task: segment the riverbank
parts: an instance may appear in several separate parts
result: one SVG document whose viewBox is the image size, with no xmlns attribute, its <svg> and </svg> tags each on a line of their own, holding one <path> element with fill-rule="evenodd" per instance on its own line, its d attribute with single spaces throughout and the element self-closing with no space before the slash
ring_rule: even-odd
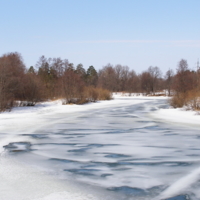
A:
<svg viewBox="0 0 200 200">
<path fill-rule="evenodd" d="M 56 112 L 66 113 L 82 111 L 89 109 L 97 108 L 101 105 L 106 105 L 108 106 L 113 104 L 117 104 L 118 102 L 117 100 L 133 99 L 135 103 L 144 102 L 144 100 L 149 100 L 164 99 L 169 100 L 169 97 L 163 96 L 144 96 L 141 94 L 133 94 L 131 95 L 127 93 L 113 93 L 113 98 L 115 101 L 110 100 L 108 101 L 98 101 L 94 103 L 89 103 L 81 105 L 72 104 L 64 105 L 63 104 L 62 100 L 51 101 L 47 102 L 39 103 L 34 106 L 22 107 L 15 107 L 10 111 L 5 112 L 0 114 L 1 123 L 0 124 L 0 131 L 2 126 L 6 125 L 6 119 L 11 117 L 12 124 L 14 123 L 23 123 L 28 120 L 36 122 L 37 120 L 37 116 L 41 114 L 48 114 Z M 195 124 L 197 125 L 200 124 L 200 116 L 198 112 L 185 109 L 187 108 L 174 108 L 170 107 L 164 109 L 160 108 L 155 108 L 155 111 L 148 113 L 157 119 L 163 121 L 167 121 L 176 123 Z M 20 118 L 22 121 L 20 122 Z M 123 104 L 120 105 L 123 106 Z"/>
</svg>

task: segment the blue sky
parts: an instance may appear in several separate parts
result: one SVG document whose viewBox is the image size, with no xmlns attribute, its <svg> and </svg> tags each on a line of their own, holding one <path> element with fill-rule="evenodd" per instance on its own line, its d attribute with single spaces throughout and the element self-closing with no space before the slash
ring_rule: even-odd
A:
<svg viewBox="0 0 200 200">
<path fill-rule="evenodd" d="M 76 65 L 82 63 L 86 70 L 91 64 L 98 70 L 108 63 L 125 65 L 139 73 L 145 70 L 150 66 L 159 66 L 164 74 L 169 68 L 176 69 L 178 61 L 183 58 L 187 60 L 190 68 L 194 69 L 198 58 L 200 58 L 200 0 L 0 0 L 0 55 L 5 53 L 17 51 L 22 54 L 25 63 L 27 67 L 35 65 L 40 56 L 65 58 Z"/>
</svg>

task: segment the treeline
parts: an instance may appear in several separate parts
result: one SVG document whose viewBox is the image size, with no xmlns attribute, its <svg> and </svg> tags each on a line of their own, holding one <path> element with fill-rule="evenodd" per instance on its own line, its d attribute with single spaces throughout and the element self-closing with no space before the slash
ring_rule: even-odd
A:
<svg viewBox="0 0 200 200">
<path fill-rule="evenodd" d="M 173 107 L 180 107 L 187 106 L 188 109 L 200 110 L 200 68 L 198 63 L 196 70 L 189 69 L 188 65 L 187 60 L 181 59 L 178 63 L 175 74 L 171 68 L 164 74 L 162 74 L 161 70 L 157 67 L 150 66 L 148 69 L 140 74 L 136 74 L 134 70 L 130 71 L 128 67 L 119 65 L 113 66 L 109 64 L 101 69 L 98 74 L 99 78 L 98 83 L 101 87 L 105 88 L 111 91 L 117 91 L 115 92 L 123 91 L 133 93 L 143 93 L 143 95 L 163 95 L 172 96 L 170 103 Z"/>
<path fill-rule="evenodd" d="M 6 54 L 0 57 L 0 111 L 12 108 L 15 104 L 24 105 L 34 105 L 38 102 L 54 99 L 62 98 L 64 104 L 73 103 L 79 104 L 99 100 L 107 100 L 111 99 L 111 92 L 118 92 L 141 93 L 145 95 L 158 95 L 158 92 L 165 92 L 166 95 L 173 96 L 171 103 L 174 107 L 181 107 L 185 105 L 191 105 L 198 110 L 199 107 L 198 100 L 200 84 L 200 70 L 193 71 L 188 68 L 187 60 L 181 60 L 178 65 L 176 73 L 175 73 L 170 69 L 163 75 L 159 67 L 152 66 L 138 75 L 134 70 L 130 70 L 128 66 L 114 65 L 108 64 L 98 71 L 92 66 L 89 66 L 86 71 L 82 64 L 75 66 L 66 59 L 62 60 L 61 58 L 46 58 L 45 56 L 41 56 L 34 67 L 26 68 L 23 62 L 22 56 L 16 52 Z"/>
<path fill-rule="evenodd" d="M 73 103 L 80 104 L 88 102 L 93 102 L 97 100 L 107 100 L 111 99 L 112 95 L 108 90 L 98 87 L 97 86 L 98 78 L 98 74 L 93 66 L 90 66 L 86 72 L 81 64 L 75 67 L 73 64 L 68 62 L 68 60 L 62 60 L 59 58 L 45 58 L 45 56 L 41 56 L 38 61 L 35 68 L 32 65 L 28 70 L 24 65 L 22 57 L 18 52 L 5 54 L 0 57 L 0 111 L 3 111 L 7 109 L 11 109 L 14 105 L 28 106 L 32 106 L 39 102 L 43 101 L 56 99 L 61 98 L 64 104 Z"/>
<path fill-rule="evenodd" d="M 98 85 L 103 88 L 105 88 L 113 92 L 120 92 L 122 91 L 132 93 L 143 93 L 147 95 L 148 94 L 154 94 L 158 91 L 162 91 L 165 87 L 165 82 L 163 78 L 162 79 L 162 74 L 161 70 L 157 67 L 150 66 L 148 69 L 140 74 L 135 74 L 137 73 L 133 70 L 129 70 L 129 66 L 116 65 L 114 66 L 110 64 L 109 64 L 100 69 L 98 75 Z"/>
</svg>

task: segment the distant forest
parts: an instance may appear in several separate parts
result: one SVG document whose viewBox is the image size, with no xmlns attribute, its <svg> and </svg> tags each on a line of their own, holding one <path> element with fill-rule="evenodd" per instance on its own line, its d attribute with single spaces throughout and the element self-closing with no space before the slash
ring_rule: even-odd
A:
<svg viewBox="0 0 200 200">
<path fill-rule="evenodd" d="M 94 66 L 89 66 L 86 70 L 81 63 L 75 66 L 66 59 L 62 60 L 61 58 L 46 58 L 45 56 L 41 56 L 34 67 L 32 66 L 28 68 L 24 64 L 22 56 L 16 52 L 4 54 L 0 58 L 0 111 L 10 109 L 14 106 L 34 105 L 38 102 L 63 98 L 63 104 L 75 103 L 80 104 L 88 102 L 93 102 L 97 100 L 108 100 L 112 98 L 112 92 L 144 93 L 142 95 L 158 95 L 159 92 L 165 91 L 165 94 L 169 96 L 174 95 L 171 99 L 171 105 L 175 107 L 181 107 L 185 105 L 193 109 L 200 109 L 200 104 L 198 100 L 200 88 L 200 70 L 190 70 L 186 60 L 180 60 L 175 73 L 171 68 L 163 75 L 159 67 L 155 66 L 151 66 L 146 70 L 139 74 L 137 74 L 134 70 L 130 70 L 128 66 L 107 64 L 97 71 Z"/>
</svg>

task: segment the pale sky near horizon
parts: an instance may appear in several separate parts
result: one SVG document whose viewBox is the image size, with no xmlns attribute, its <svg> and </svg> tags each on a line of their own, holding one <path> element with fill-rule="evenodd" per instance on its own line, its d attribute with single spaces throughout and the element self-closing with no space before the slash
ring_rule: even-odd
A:
<svg viewBox="0 0 200 200">
<path fill-rule="evenodd" d="M 0 25 L 1 29 L 0 46 L 0 55 L 10 52 L 17 52 L 21 53 L 27 67 L 34 66 L 38 60 L 40 56 L 45 55 L 45 57 L 60 57 L 68 60 L 76 65 L 82 63 L 86 69 L 92 64 L 97 70 L 109 63 L 114 65 L 118 64 L 125 65 L 139 73 L 145 70 L 150 66 L 158 66 L 164 73 L 170 68 L 175 70 L 179 61 L 183 58 L 187 60 L 190 68 L 195 69 L 197 61 L 200 56 L 200 0 L 0 0 Z"/>
</svg>

